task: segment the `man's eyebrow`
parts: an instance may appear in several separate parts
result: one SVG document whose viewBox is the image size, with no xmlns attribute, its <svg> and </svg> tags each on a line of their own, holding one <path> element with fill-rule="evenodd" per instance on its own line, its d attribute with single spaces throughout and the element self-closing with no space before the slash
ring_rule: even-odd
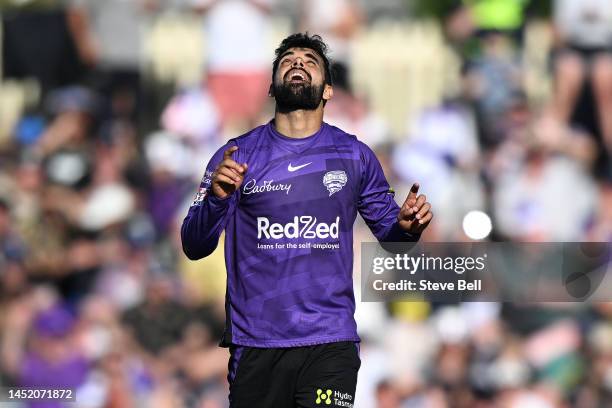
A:
<svg viewBox="0 0 612 408">
<path fill-rule="evenodd" d="M 312 53 L 306 53 L 304 54 L 307 58 L 308 57 L 316 61 L 318 65 L 319 61 Z"/>
<path fill-rule="evenodd" d="M 303 55 L 316 61 L 318 65 L 320 63 L 316 56 L 312 53 L 308 52 Z M 279 58 L 279 61 L 283 59 L 284 57 L 289 55 L 293 55 L 295 53 L 292 51 L 286 51 L 286 52 L 282 54 Z"/>
</svg>

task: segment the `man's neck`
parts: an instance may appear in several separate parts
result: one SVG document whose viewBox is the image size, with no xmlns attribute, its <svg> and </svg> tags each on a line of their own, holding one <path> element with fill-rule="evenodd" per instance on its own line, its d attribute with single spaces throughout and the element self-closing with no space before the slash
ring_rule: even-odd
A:
<svg viewBox="0 0 612 408">
<path fill-rule="evenodd" d="M 312 135 L 320 130 L 323 120 L 323 107 L 319 106 L 316 110 L 298 110 L 285 113 L 282 113 L 277 110 L 275 113 L 274 126 L 278 132 L 285 136 L 293 138 L 304 138 Z"/>
</svg>

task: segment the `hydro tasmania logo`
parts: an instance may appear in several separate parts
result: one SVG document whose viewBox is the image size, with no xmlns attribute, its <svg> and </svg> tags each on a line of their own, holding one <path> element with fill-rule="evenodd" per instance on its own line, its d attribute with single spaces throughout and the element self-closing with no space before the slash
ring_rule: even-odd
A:
<svg viewBox="0 0 612 408">
<path fill-rule="evenodd" d="M 325 174 L 323 178 L 323 183 L 329 192 L 329 196 L 330 196 L 337 192 L 341 190 L 347 182 L 348 178 L 345 172 L 341 170 L 333 170 L 335 171 L 330 171 Z"/>
<path fill-rule="evenodd" d="M 353 408 L 353 396 L 348 393 L 343 393 L 329 389 L 324 390 L 320 388 L 316 390 L 316 394 L 315 405 L 330 405 L 334 404 L 334 406 L 341 407 Z"/>
<path fill-rule="evenodd" d="M 316 394 L 317 392 L 317 396 L 315 402 L 318 406 L 319 405 L 323 403 L 327 405 L 331 405 L 331 396 L 333 392 L 332 390 L 328 389 L 327 389 L 324 393 L 322 389 L 317 389 Z"/>
</svg>

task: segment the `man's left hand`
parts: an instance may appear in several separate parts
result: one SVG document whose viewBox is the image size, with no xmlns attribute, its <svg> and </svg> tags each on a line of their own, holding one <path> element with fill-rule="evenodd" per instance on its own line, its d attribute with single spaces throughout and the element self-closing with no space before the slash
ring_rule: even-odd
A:
<svg viewBox="0 0 612 408">
<path fill-rule="evenodd" d="M 418 183 L 414 183 L 411 188 L 409 193 L 398 215 L 398 222 L 401 228 L 408 233 L 417 234 L 422 233 L 429 224 L 434 214 L 430 211 L 431 205 L 426 200 L 426 196 L 421 194 L 417 196 L 419 185 Z"/>
</svg>

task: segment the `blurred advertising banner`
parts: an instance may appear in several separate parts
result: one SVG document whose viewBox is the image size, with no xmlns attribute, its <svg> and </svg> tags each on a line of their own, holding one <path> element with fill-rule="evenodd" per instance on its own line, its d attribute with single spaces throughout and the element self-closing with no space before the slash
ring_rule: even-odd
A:
<svg viewBox="0 0 612 408">
<path fill-rule="evenodd" d="M 433 243 L 384 243 L 384 247 L 377 243 L 368 242 L 362 243 L 361 272 L 362 302 L 391 301 L 421 301 L 448 302 L 471 301 L 493 301 L 526 303 L 539 302 L 606 302 L 612 300 L 612 272 L 611 266 L 612 242 L 594 242 L 519 243 L 511 242 Z"/>
</svg>

